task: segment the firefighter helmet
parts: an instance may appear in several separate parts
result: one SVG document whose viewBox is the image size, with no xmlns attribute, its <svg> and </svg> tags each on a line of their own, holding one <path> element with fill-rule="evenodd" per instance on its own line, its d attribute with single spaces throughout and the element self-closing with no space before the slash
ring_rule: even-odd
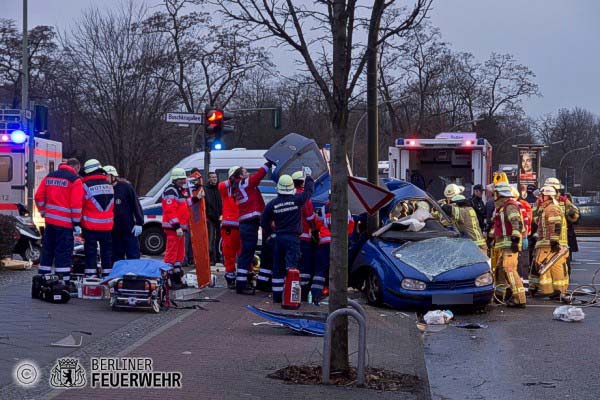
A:
<svg viewBox="0 0 600 400">
<path fill-rule="evenodd" d="M 548 185 L 541 187 L 540 194 L 543 195 L 552 196 L 552 197 L 557 195 L 557 191 L 555 187 Z"/>
<path fill-rule="evenodd" d="M 184 169 L 182 168 L 173 168 L 171 172 L 171 180 L 186 179 L 186 174 Z"/>
<path fill-rule="evenodd" d="M 97 170 L 102 168 L 101 164 L 100 163 L 97 159 L 89 159 L 91 160 L 87 160 L 84 164 L 84 173 L 87 174 L 91 173 Z"/>
<path fill-rule="evenodd" d="M 465 188 L 462 186 L 457 185 L 457 184 L 452 183 L 448 185 L 447 185 L 444 191 L 444 196 L 447 198 L 451 198 L 459 194 L 463 193 Z"/>
<path fill-rule="evenodd" d="M 512 198 L 513 194 L 511 190 L 511 186 L 507 183 L 503 182 L 501 182 L 494 185 L 494 191 L 501 197 L 505 197 Z"/>
<path fill-rule="evenodd" d="M 295 189 L 292 177 L 289 175 L 282 175 L 279 179 L 277 185 L 277 190 L 279 194 L 288 195 L 293 194 L 291 195 L 295 194 Z"/>
<path fill-rule="evenodd" d="M 108 175 L 112 175 L 113 176 L 118 177 L 119 175 L 115 167 L 110 165 L 107 165 L 102 168 Z"/>
<path fill-rule="evenodd" d="M 233 166 L 229 169 L 228 174 L 228 178 L 231 178 L 233 174 L 234 175 L 237 170 L 241 168 L 240 166 Z"/>
<path fill-rule="evenodd" d="M 294 181 L 299 180 L 303 181 L 305 180 L 305 176 L 303 171 L 295 171 L 291 176 Z"/>
<path fill-rule="evenodd" d="M 544 183 L 544 186 L 551 186 L 558 190 L 560 189 L 562 185 L 558 179 L 553 177 L 549 177 L 551 178 L 547 178 Z"/>
</svg>

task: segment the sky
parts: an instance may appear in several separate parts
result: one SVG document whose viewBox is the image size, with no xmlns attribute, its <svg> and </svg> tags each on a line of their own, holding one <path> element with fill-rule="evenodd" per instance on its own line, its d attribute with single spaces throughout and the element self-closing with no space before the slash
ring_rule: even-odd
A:
<svg viewBox="0 0 600 400">
<path fill-rule="evenodd" d="M 559 108 L 583 107 L 595 113 L 600 113 L 600 35 L 600 0 L 434 0 L 430 19 L 433 25 L 440 28 L 444 41 L 449 42 L 454 50 L 472 52 L 478 60 L 486 60 L 492 52 L 513 54 L 518 62 L 528 66 L 536 75 L 536 80 L 542 92 L 542 97 L 529 99 L 524 102 L 526 112 L 534 117 L 556 112 Z M 29 26 L 45 24 L 64 29 L 86 9 L 91 5 L 103 7 L 116 7 L 121 0 L 29 0 Z M 0 0 L 3 17 L 17 20 L 17 25 L 21 26 L 22 0 Z M 148 4 L 154 4 L 159 1 L 148 0 Z M 409 5 L 411 0 L 401 0 Z"/>
</svg>

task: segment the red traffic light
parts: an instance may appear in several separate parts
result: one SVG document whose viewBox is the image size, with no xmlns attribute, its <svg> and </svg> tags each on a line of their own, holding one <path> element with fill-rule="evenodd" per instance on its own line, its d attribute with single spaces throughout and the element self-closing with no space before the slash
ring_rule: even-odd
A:
<svg viewBox="0 0 600 400">
<path fill-rule="evenodd" d="M 223 119 L 223 112 L 220 110 L 210 110 L 206 112 L 206 120 L 209 122 L 213 123 L 218 122 Z"/>
</svg>

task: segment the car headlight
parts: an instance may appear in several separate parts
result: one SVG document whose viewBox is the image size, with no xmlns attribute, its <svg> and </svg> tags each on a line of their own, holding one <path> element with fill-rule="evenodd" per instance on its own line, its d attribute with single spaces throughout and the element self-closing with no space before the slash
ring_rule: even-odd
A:
<svg viewBox="0 0 600 400">
<path fill-rule="evenodd" d="M 490 285 L 494 282 L 493 281 L 492 275 L 489 271 L 477 277 L 475 281 L 475 285 L 478 287 Z"/>
<path fill-rule="evenodd" d="M 401 286 L 402 288 L 408 290 L 417 290 L 421 291 L 426 289 L 426 284 L 423 282 L 418 280 L 405 278 L 407 279 L 402 279 Z"/>
</svg>

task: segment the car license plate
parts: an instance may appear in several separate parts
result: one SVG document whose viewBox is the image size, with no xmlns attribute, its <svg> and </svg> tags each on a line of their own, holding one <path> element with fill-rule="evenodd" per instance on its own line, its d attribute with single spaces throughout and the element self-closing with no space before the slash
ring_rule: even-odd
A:
<svg viewBox="0 0 600 400">
<path fill-rule="evenodd" d="M 432 304 L 443 305 L 473 305 L 473 294 L 432 294 Z"/>
</svg>

